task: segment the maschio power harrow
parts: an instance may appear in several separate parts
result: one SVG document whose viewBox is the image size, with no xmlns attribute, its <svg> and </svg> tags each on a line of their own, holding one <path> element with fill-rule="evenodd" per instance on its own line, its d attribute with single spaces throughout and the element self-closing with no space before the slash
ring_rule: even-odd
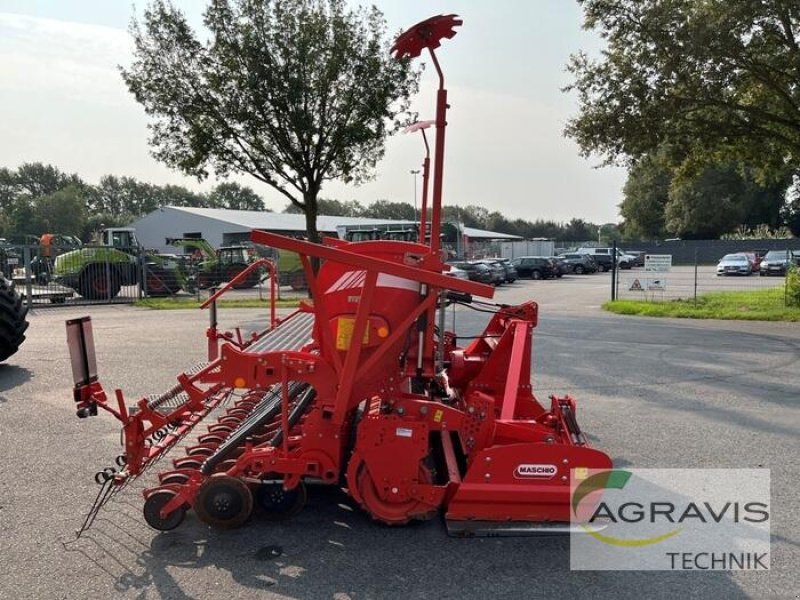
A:
<svg viewBox="0 0 800 600">
<path fill-rule="evenodd" d="M 574 399 L 551 397 L 547 409 L 536 400 L 530 381 L 532 334 L 538 318 L 534 301 L 511 307 L 472 299 L 493 297 L 492 287 L 445 276 L 439 244 L 447 92 L 434 50 L 462 23 L 453 14 L 425 20 L 398 37 L 393 50 L 398 58 L 417 57 L 427 48 L 439 75 L 431 216 L 428 224 L 423 210 L 420 231 L 430 233 L 428 244 L 385 240 L 349 243 L 331 239 L 320 245 L 261 232 L 251 234 L 254 242 L 300 254 L 313 300 L 248 339 L 216 331 L 213 298 L 208 361 L 178 376 L 176 386 L 163 394 L 144 398 L 129 407 L 119 389 L 110 400 L 97 379 L 90 320 L 85 318 L 68 322 L 78 415 L 85 418 L 105 409 L 122 421 L 124 448 L 115 467 L 97 473 L 102 489 L 87 519 L 84 529 L 110 497 L 178 446 L 186 451 L 158 475 L 158 486 L 144 490 L 144 518 L 156 530 L 170 530 L 180 525 L 189 509 L 210 526 L 232 529 L 246 522 L 256 506 L 270 518 L 295 515 L 306 503 L 306 482 L 341 486 L 373 519 L 396 526 L 444 512 L 451 534 L 477 534 L 551 527 L 570 522 L 570 469 L 610 469 L 609 456 L 589 446 L 577 423 Z M 444 330 L 444 308 L 453 302 L 494 312 L 482 334 L 461 348 L 455 333 Z M 322 261 L 317 274 L 312 270 L 312 257 Z"/>
</svg>

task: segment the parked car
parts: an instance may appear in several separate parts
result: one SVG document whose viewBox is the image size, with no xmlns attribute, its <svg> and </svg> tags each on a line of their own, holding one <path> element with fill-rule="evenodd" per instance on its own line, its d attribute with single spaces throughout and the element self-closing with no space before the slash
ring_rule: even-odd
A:
<svg viewBox="0 0 800 600">
<path fill-rule="evenodd" d="M 615 254 L 613 248 L 581 247 L 575 252 L 581 254 L 586 254 L 592 257 L 597 264 L 599 272 L 603 272 L 611 269 L 614 263 L 612 257 Z M 632 256 L 630 256 L 617 249 L 616 256 L 616 264 L 621 269 L 628 269 L 632 268 L 636 259 Z"/>
<path fill-rule="evenodd" d="M 582 274 L 587 274 L 596 272 L 598 269 L 597 265 L 592 257 L 585 254 L 570 253 L 558 256 L 568 269 L 569 273 Z"/>
<path fill-rule="evenodd" d="M 502 265 L 498 264 L 496 260 L 484 259 L 473 261 L 472 262 L 476 264 L 482 264 L 488 267 L 492 276 L 492 285 L 502 285 L 506 279 L 505 269 Z"/>
<path fill-rule="evenodd" d="M 622 251 L 626 255 L 632 257 L 632 266 L 637 267 L 644 267 L 645 257 L 648 252 L 641 250 L 629 250 L 627 249 Z"/>
<path fill-rule="evenodd" d="M 449 265 L 450 267 L 449 271 L 445 271 L 444 274 L 451 277 L 458 279 L 467 280 L 469 279 L 469 275 L 467 271 L 454 265 Z"/>
<path fill-rule="evenodd" d="M 800 264 L 800 251 L 784 250 L 770 250 L 762 259 L 760 263 L 759 272 L 761 276 L 776 275 L 782 276 L 786 274 L 788 266 L 793 263 Z"/>
<path fill-rule="evenodd" d="M 460 262 L 455 263 L 448 263 L 466 271 L 468 276 L 469 280 L 491 285 L 493 278 L 491 271 L 488 266 L 480 263 Z"/>
<path fill-rule="evenodd" d="M 725 255 L 718 263 L 716 272 L 717 276 L 728 275 L 750 275 L 752 272 L 752 265 L 750 259 L 744 254 L 738 253 Z"/>
<path fill-rule="evenodd" d="M 495 262 L 502 266 L 505 272 L 505 281 L 508 283 L 512 283 L 517 280 L 519 276 L 515 268 L 510 259 L 506 258 L 498 258 Z"/>
<path fill-rule="evenodd" d="M 546 279 L 556 277 L 552 263 L 548 257 L 540 256 L 530 256 L 528 257 L 519 257 L 512 259 L 512 263 L 516 269 L 520 278 L 527 277 L 533 279 Z"/>
</svg>

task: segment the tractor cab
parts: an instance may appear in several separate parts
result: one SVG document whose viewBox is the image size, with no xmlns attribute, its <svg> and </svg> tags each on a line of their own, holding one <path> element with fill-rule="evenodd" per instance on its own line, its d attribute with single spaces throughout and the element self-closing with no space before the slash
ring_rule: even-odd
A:
<svg viewBox="0 0 800 600">
<path fill-rule="evenodd" d="M 100 245 L 113 247 L 125 251 L 131 251 L 140 247 L 134 228 L 105 228 L 100 233 Z"/>
<path fill-rule="evenodd" d="M 217 250 L 217 258 L 220 266 L 248 264 L 253 261 L 254 253 L 250 247 L 246 246 L 233 246 L 229 247 L 222 247 Z"/>
</svg>

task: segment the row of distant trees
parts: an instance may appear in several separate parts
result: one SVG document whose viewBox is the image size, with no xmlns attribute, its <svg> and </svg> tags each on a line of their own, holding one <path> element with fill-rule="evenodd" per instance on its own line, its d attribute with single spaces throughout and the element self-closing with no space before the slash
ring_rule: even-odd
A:
<svg viewBox="0 0 800 600">
<path fill-rule="evenodd" d="M 179 185 L 158 185 L 123 176 L 106 175 L 96 184 L 89 184 L 77 174 L 68 174 L 54 166 L 40 163 L 26 163 L 16 169 L 0 168 L 0 237 L 21 240 L 27 235 L 40 235 L 47 232 L 75 235 L 87 241 L 102 226 L 123 226 L 163 206 L 203 207 L 270 212 L 261 196 L 249 187 L 233 182 L 221 182 L 208 193 L 195 192 Z M 533 238 L 538 237 L 570 241 L 583 241 L 598 238 L 598 231 L 608 240 L 618 236 L 616 226 L 612 224 L 601 226 L 576 218 L 566 223 L 544 220 L 509 219 L 499 212 L 473 206 L 444 206 L 443 213 L 444 220 L 462 223 L 466 226 Z M 323 215 L 374 218 L 397 220 L 415 220 L 416 209 L 409 203 L 380 199 L 366 206 L 355 200 L 344 201 L 320 198 L 319 213 Z M 282 212 L 298 214 L 302 210 L 289 202 Z"/>
</svg>

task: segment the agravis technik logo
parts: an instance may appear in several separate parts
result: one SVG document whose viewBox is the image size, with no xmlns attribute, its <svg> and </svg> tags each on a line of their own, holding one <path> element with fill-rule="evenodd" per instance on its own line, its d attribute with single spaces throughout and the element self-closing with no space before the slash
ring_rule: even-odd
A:
<svg viewBox="0 0 800 600">
<path fill-rule="evenodd" d="M 574 533 L 571 537 L 571 565 L 573 569 L 612 570 L 755 570 L 769 568 L 770 533 L 770 478 L 768 469 L 615 469 L 590 472 L 577 469 L 572 471 L 571 515 Z"/>
</svg>

